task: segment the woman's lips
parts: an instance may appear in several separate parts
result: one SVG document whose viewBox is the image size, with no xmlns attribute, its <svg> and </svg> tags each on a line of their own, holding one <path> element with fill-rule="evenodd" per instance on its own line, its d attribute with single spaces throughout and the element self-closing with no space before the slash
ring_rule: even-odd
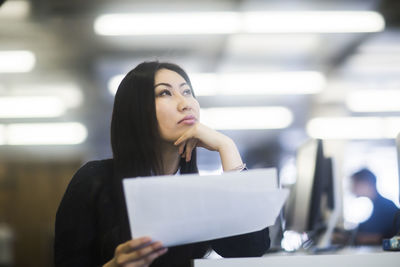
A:
<svg viewBox="0 0 400 267">
<path fill-rule="evenodd" d="M 185 116 L 183 119 L 178 122 L 178 124 L 184 124 L 191 125 L 195 123 L 196 122 L 196 118 L 194 116 L 190 115 L 189 116 Z"/>
<path fill-rule="evenodd" d="M 197 119 L 185 119 L 183 120 L 179 123 L 184 124 L 190 125 L 195 124 L 196 120 Z"/>
</svg>

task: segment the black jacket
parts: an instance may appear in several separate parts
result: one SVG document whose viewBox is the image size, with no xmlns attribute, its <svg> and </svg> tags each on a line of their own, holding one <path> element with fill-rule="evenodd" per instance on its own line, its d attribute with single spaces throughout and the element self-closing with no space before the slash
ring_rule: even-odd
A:
<svg viewBox="0 0 400 267">
<path fill-rule="evenodd" d="M 116 218 L 116 211 L 109 185 L 113 175 L 113 160 L 91 161 L 79 169 L 72 179 L 59 206 L 56 217 L 54 253 L 55 266 L 87 266 L 100 266 L 106 263 L 113 257 L 115 249 L 118 245 L 130 239 L 123 230 L 121 225 Z M 263 255 L 269 247 L 270 243 L 268 227 L 258 232 L 203 242 L 173 247 L 169 248 L 167 253 L 155 260 L 151 266 L 190 266 L 191 259 L 202 258 L 211 248 L 224 257 L 250 257 Z"/>
</svg>

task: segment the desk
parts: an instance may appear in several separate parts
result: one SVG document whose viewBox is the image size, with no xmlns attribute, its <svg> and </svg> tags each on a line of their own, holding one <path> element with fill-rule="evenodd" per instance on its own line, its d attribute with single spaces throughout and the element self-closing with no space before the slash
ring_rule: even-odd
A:
<svg viewBox="0 0 400 267">
<path fill-rule="evenodd" d="M 400 266 L 400 252 L 393 252 L 353 249 L 346 249 L 333 254 L 321 254 L 313 255 L 292 253 L 294 254 L 289 254 L 285 253 L 281 254 L 266 254 L 265 256 L 258 258 L 241 258 L 209 259 L 204 259 L 194 260 L 194 267 L 276 267 L 291 266 L 322 267 L 396 267 Z"/>
</svg>

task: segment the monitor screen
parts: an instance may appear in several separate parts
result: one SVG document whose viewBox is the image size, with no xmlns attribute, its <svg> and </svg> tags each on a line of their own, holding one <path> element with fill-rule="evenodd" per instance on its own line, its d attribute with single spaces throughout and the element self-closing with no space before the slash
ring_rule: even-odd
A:
<svg viewBox="0 0 400 267">
<path fill-rule="evenodd" d="M 298 148 L 296 155 L 296 183 L 291 187 L 290 195 L 285 207 L 285 228 L 288 230 L 293 230 L 299 232 L 303 232 L 307 230 L 309 209 L 309 204 L 311 200 L 313 180 L 316 162 L 317 146 L 317 140 L 309 140 Z"/>
<path fill-rule="evenodd" d="M 323 145 L 322 140 L 318 140 L 312 139 L 303 144 L 297 151 L 296 166 L 297 172 L 296 183 L 291 189 L 291 193 L 285 209 L 285 229 L 300 232 L 305 232 L 313 230 L 317 230 L 317 228 L 324 227 L 326 223 L 322 213 L 322 209 L 332 209 L 334 208 L 332 159 L 324 156 Z"/>
</svg>

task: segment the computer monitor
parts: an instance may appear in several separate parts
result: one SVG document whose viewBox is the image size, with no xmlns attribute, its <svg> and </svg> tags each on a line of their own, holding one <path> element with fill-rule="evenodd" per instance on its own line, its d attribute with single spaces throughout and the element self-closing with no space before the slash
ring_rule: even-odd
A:
<svg viewBox="0 0 400 267">
<path fill-rule="evenodd" d="M 313 234 L 324 232 L 329 232 L 328 236 L 324 237 L 323 246 L 329 246 L 329 238 L 336 222 L 330 222 L 331 218 L 326 218 L 323 213 L 328 209 L 332 211 L 335 209 L 336 202 L 334 174 L 333 173 L 333 162 L 332 158 L 325 157 L 322 140 L 310 139 L 297 150 L 296 166 L 297 172 L 297 177 L 296 182 L 292 188 L 290 196 L 285 209 L 285 229 L 300 232 L 306 232 Z"/>
<path fill-rule="evenodd" d="M 316 166 L 314 176 L 314 180 L 311 200 L 309 213 L 308 218 L 308 230 L 317 230 L 321 229 L 326 228 L 326 222 L 324 216 L 324 211 L 327 209 L 332 210 L 335 208 L 334 197 L 333 173 L 332 164 L 332 158 L 325 157 L 318 154 L 322 153 L 322 144 L 318 148 L 321 152 L 317 154 Z"/>
<path fill-rule="evenodd" d="M 309 140 L 298 149 L 296 155 L 296 183 L 291 187 L 290 195 L 285 207 L 285 229 L 300 232 L 304 232 L 308 230 L 308 216 L 310 208 L 314 176 L 318 143 L 314 140 Z"/>
</svg>

